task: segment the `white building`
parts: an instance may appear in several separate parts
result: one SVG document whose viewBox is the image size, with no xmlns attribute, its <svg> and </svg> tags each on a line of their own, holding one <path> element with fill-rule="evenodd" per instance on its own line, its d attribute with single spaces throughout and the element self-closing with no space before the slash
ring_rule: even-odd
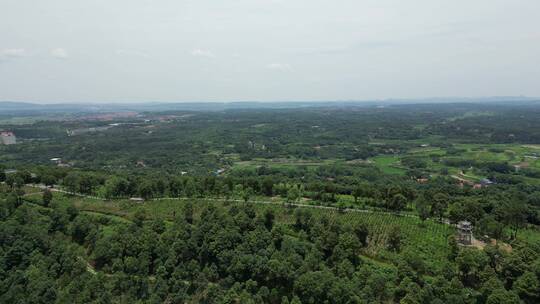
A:
<svg viewBox="0 0 540 304">
<path fill-rule="evenodd" d="M 12 132 L 6 131 L 2 131 L 4 132 L 0 132 L 0 141 L 2 144 L 7 145 L 16 144 L 16 137 L 14 133 Z"/>
</svg>

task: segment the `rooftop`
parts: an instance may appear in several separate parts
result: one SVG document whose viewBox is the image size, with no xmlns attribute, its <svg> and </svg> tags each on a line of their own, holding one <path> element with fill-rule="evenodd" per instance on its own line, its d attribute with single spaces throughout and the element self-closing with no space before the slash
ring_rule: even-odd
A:
<svg viewBox="0 0 540 304">
<path fill-rule="evenodd" d="M 471 229 L 472 227 L 472 226 L 471 222 L 467 221 L 462 221 L 458 222 L 458 225 L 457 225 L 459 229 Z"/>
</svg>

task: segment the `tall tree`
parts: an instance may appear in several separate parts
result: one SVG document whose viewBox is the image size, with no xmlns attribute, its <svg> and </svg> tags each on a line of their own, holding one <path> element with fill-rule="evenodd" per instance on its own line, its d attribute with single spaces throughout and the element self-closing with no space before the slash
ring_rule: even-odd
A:
<svg viewBox="0 0 540 304">
<path fill-rule="evenodd" d="M 438 216 L 439 220 L 442 220 L 443 217 L 447 207 L 448 207 L 449 199 L 448 195 L 444 193 L 438 193 L 433 196 L 433 198 L 431 207 L 431 211 L 434 215 Z"/>
<path fill-rule="evenodd" d="M 402 249 L 401 248 L 403 237 L 400 227 L 396 225 L 391 228 L 387 238 L 387 245 L 390 250 L 398 252 Z"/>
<path fill-rule="evenodd" d="M 53 198 L 53 195 L 51 190 L 47 189 L 45 189 L 42 195 L 42 201 L 44 206 L 47 207 L 49 206 Z"/>
<path fill-rule="evenodd" d="M 516 239 L 519 229 L 523 227 L 527 222 L 527 216 L 528 208 L 524 203 L 516 201 L 505 201 L 502 205 L 498 211 L 501 215 L 504 223 L 512 229 L 512 239 Z"/>
</svg>

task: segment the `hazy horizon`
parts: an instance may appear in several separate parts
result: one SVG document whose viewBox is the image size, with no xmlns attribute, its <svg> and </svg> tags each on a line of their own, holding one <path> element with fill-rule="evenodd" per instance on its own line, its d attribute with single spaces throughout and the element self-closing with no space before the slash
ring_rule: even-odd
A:
<svg viewBox="0 0 540 304">
<path fill-rule="evenodd" d="M 371 101 L 392 99 L 481 98 L 492 96 L 540 96 L 540 69 L 537 58 L 540 53 L 540 2 L 533 0 L 491 0 L 465 1 L 419 0 L 413 5 L 396 0 L 340 1 L 339 5 L 330 1 L 240 0 L 230 4 L 219 1 L 161 1 L 157 3 L 148 0 L 88 1 L 53 0 L 49 1 L 3 0 L 0 4 L 0 100 L 39 103 L 102 103 L 201 102 Z"/>
<path fill-rule="evenodd" d="M 213 101 L 200 100 L 188 101 L 154 101 L 150 100 L 146 101 L 90 101 L 86 102 L 52 101 L 20 100 L 22 101 L 0 100 L 0 105 L 5 104 L 26 104 L 42 106 L 47 105 L 86 105 L 90 106 L 94 105 L 98 106 L 103 105 L 128 105 L 141 106 L 175 104 L 237 104 L 248 103 L 275 104 L 285 104 L 289 103 L 304 104 L 356 104 L 413 104 L 417 103 L 422 104 L 453 103 L 489 103 L 512 102 L 540 102 L 540 97 L 528 96 L 496 96 L 474 97 L 462 97 L 457 96 L 453 97 L 436 97 L 414 98 L 397 98 L 377 99 L 355 100 L 268 100 L 264 101 L 256 100 L 233 100 L 221 101 L 217 100 Z"/>
</svg>

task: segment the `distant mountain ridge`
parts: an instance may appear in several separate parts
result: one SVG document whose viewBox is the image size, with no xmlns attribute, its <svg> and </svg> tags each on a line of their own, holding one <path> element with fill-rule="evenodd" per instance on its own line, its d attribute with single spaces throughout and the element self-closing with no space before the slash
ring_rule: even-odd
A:
<svg viewBox="0 0 540 304">
<path fill-rule="evenodd" d="M 32 115 L 62 113 L 93 113 L 126 111 L 149 112 L 174 111 L 219 111 L 235 109 L 278 109 L 297 108 L 318 107 L 385 106 L 411 104 L 448 103 L 487 103 L 521 105 L 540 103 L 540 98 L 526 97 L 508 97 L 463 98 L 450 98 L 400 99 L 345 101 L 298 101 L 262 102 L 254 101 L 232 102 L 181 102 L 171 103 L 159 102 L 137 103 L 71 103 L 47 104 L 24 102 L 0 101 L 0 115 Z"/>
</svg>

